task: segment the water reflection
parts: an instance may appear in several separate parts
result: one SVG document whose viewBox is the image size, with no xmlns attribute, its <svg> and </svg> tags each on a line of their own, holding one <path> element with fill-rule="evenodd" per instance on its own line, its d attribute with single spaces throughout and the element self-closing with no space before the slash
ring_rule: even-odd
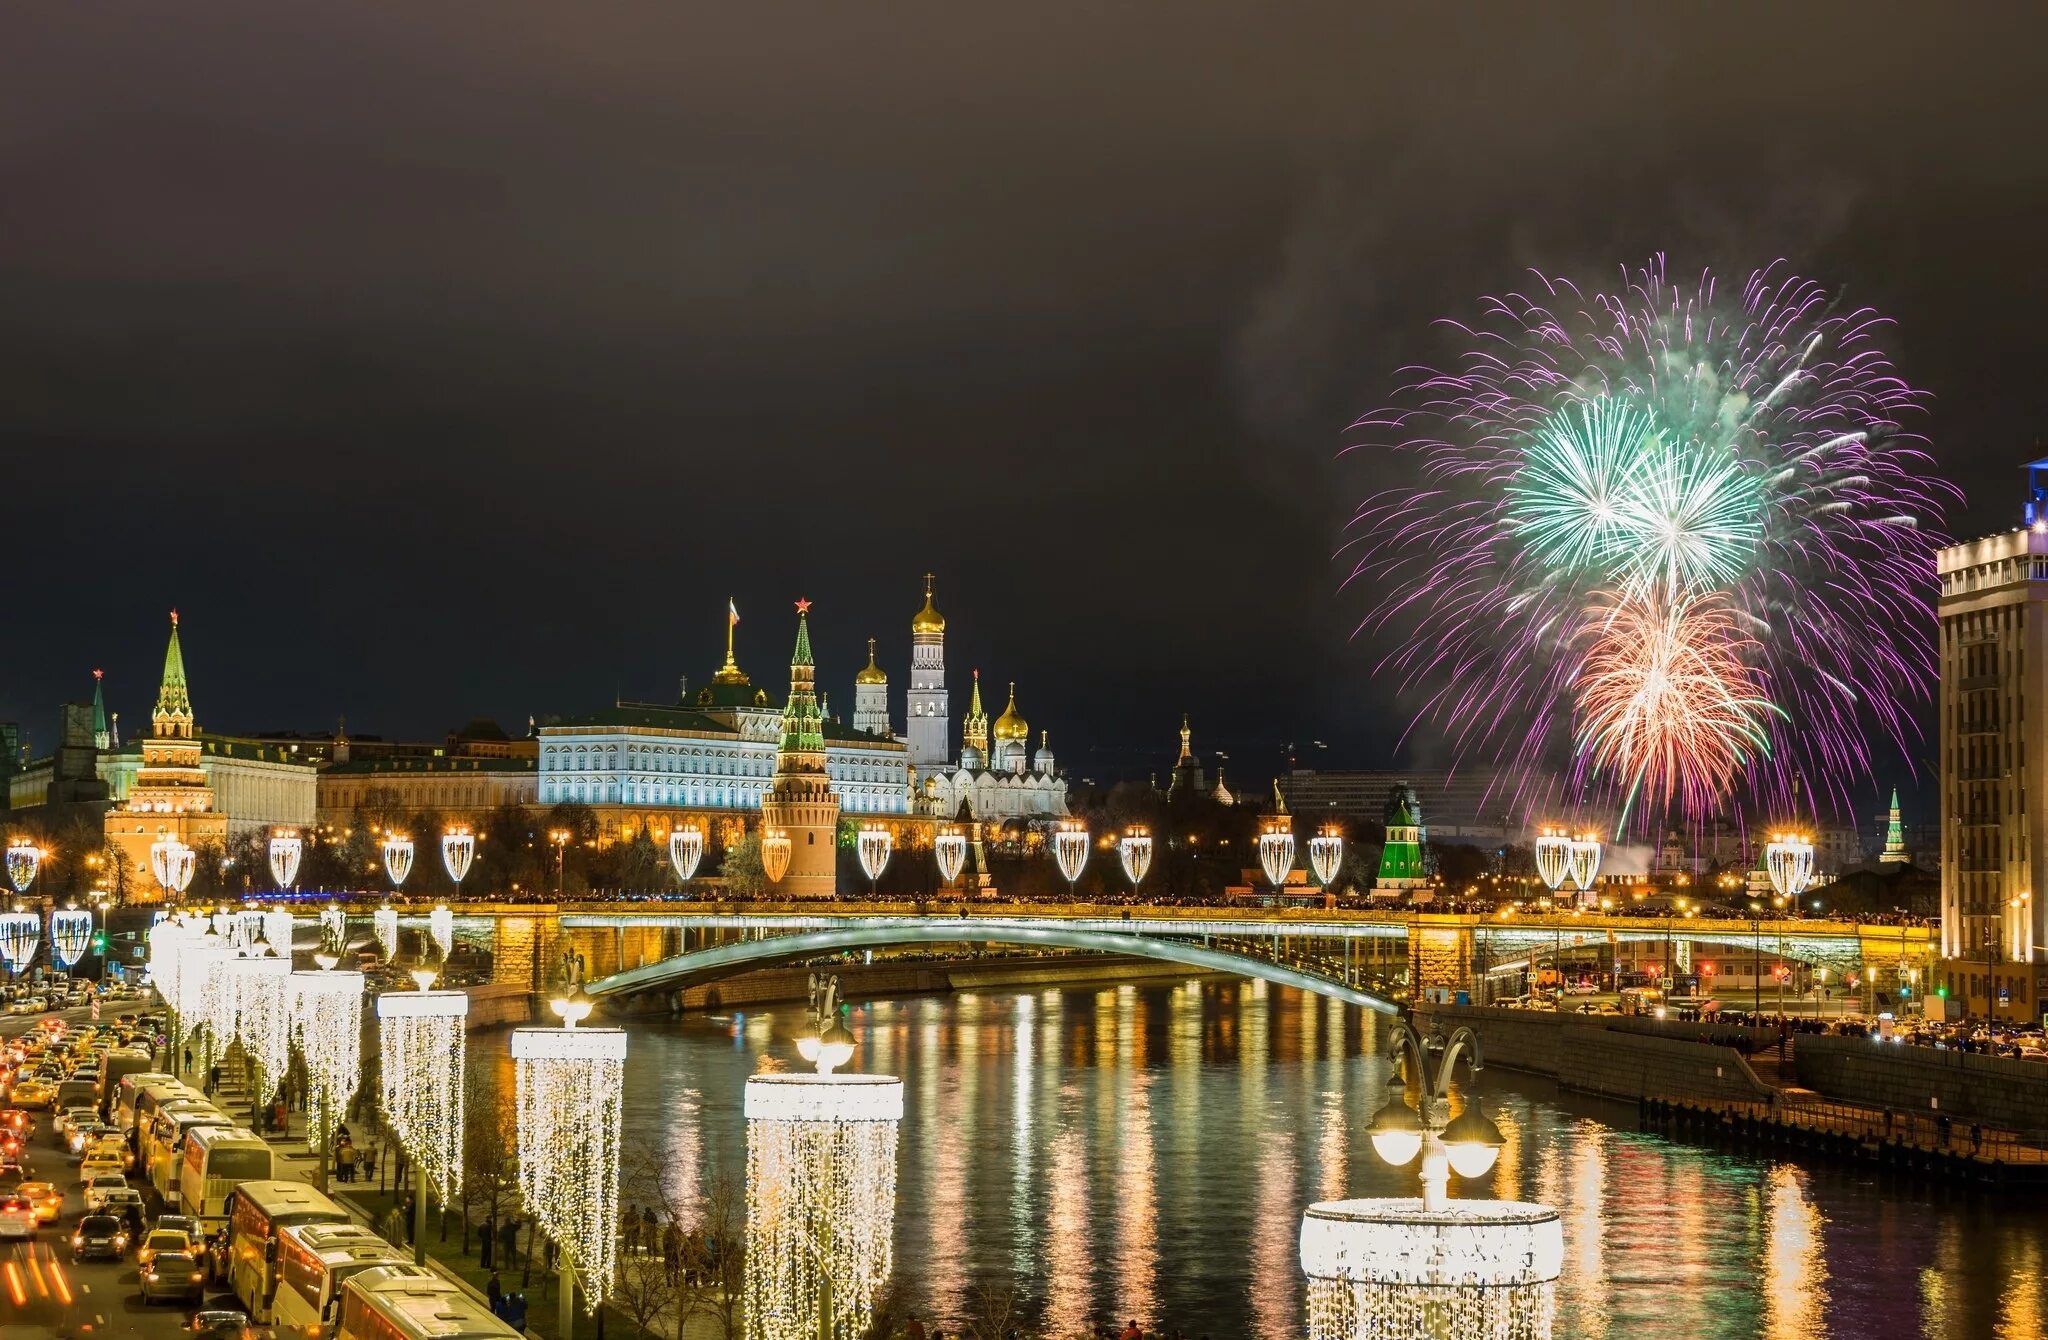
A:
<svg viewBox="0 0 2048 1340">
<path fill-rule="evenodd" d="M 857 1068 L 902 1074 L 909 1092 L 900 1153 L 896 1304 L 952 1331 L 967 1320 L 980 1284 L 1015 1285 L 1027 1329 L 1068 1340 L 1095 1322 L 1138 1320 L 1201 1335 L 1290 1340 L 1303 1332 L 1296 1240 L 1301 1209 L 1316 1198 L 1413 1194 L 1413 1169 L 1390 1170 L 1374 1156 L 1363 1127 L 1389 1080 L 1376 1016 L 1265 984 L 1205 980 L 1172 985 L 1005 993 L 873 1003 L 856 1009 Z M 1755 1337 L 2040 1337 L 2044 1332 L 2044 1213 L 2024 1204 L 1914 1198 L 1823 1167 L 1805 1170 L 1674 1144 L 1634 1131 L 1632 1111 L 1567 1099 L 1494 1065 L 1478 1087 L 1509 1140 L 1494 1173 L 1462 1193 L 1545 1200 L 1563 1210 L 1567 1238 L 1558 1335 L 1636 1340 L 1751 1340 Z M 633 1025 L 625 1109 L 628 1137 L 666 1152 L 673 1186 L 703 1188 L 716 1170 L 743 1167 L 742 1083 L 750 1072 L 793 1064 L 804 1011 L 795 1008 Z M 478 1037 L 474 1048 L 490 1074 L 503 1070 L 504 1034 Z"/>
</svg>

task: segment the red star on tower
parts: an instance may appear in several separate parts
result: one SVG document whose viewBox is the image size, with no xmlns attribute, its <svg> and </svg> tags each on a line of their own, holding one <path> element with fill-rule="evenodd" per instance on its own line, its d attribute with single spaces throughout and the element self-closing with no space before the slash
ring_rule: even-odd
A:
<svg viewBox="0 0 2048 1340">
<path fill-rule="evenodd" d="M 795 602 L 795 606 L 799 615 L 806 615 L 812 603 L 806 598 L 800 598 Z"/>
</svg>

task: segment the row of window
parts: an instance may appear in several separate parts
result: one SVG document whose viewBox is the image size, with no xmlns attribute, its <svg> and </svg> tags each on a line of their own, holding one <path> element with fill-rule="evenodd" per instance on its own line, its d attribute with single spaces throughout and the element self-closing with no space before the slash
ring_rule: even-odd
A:
<svg viewBox="0 0 2048 1340">
<path fill-rule="evenodd" d="M 721 809 L 728 808 L 759 809 L 768 787 L 764 784 L 745 784 L 730 786 L 638 785 L 598 779 L 547 779 L 542 782 L 541 799 L 543 804 L 573 803 L 598 804 L 609 803 L 648 804 Z M 833 788 L 843 811 L 855 813 L 905 813 L 908 809 L 906 793 L 902 787 L 848 785 L 835 781 Z"/>
</svg>

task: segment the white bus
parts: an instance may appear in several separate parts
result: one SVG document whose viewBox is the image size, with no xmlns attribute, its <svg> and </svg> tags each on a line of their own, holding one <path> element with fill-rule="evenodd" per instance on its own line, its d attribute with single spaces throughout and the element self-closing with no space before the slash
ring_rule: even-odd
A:
<svg viewBox="0 0 2048 1340">
<path fill-rule="evenodd" d="M 172 1077 L 155 1073 L 125 1076 L 117 1102 L 116 1124 L 132 1136 L 138 1135 L 163 1103 L 184 1098 L 204 1100 L 204 1095 Z"/>
<path fill-rule="evenodd" d="M 208 1229 L 216 1227 L 225 1219 L 225 1200 L 238 1183 L 272 1180 L 276 1173 L 274 1150 L 248 1129 L 200 1125 L 185 1134 L 183 1154 L 177 1161 L 180 1169 L 177 1200 L 183 1213 L 201 1220 Z"/>
<path fill-rule="evenodd" d="M 389 1268 L 367 1269 L 344 1284 L 339 1329 L 335 1340 L 519 1340 L 520 1333 L 490 1313 L 486 1305 L 450 1281 L 431 1275 L 425 1278 L 409 1265 L 403 1274 Z"/>
<path fill-rule="evenodd" d="M 285 1227 L 308 1224 L 341 1224 L 349 1221 L 343 1209 L 308 1185 L 294 1181 L 245 1182 L 233 1190 L 228 1200 L 230 1286 L 255 1324 L 269 1323 L 278 1282 L 279 1235 Z"/>
<path fill-rule="evenodd" d="M 233 1128 L 236 1122 L 204 1099 L 181 1099 L 164 1104 L 143 1128 L 138 1143 L 138 1164 L 165 1203 L 177 1201 L 181 1173 L 180 1168 L 186 1135 L 197 1127 Z"/>
<path fill-rule="evenodd" d="M 279 1235 L 278 1268 L 280 1286 L 273 1299 L 273 1322 L 280 1330 L 297 1329 L 308 1335 L 325 1335 L 331 1330 L 344 1282 L 358 1273 L 377 1267 L 437 1279 L 433 1271 L 412 1265 L 409 1253 L 394 1246 L 365 1227 L 353 1224 L 308 1224 L 284 1228 Z"/>
</svg>

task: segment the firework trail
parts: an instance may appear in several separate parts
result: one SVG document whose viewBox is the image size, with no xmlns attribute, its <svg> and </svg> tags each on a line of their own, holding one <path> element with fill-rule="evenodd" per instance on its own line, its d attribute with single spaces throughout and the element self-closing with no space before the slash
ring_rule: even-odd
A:
<svg viewBox="0 0 2048 1340">
<path fill-rule="evenodd" d="M 1922 439 L 1904 426 L 1923 398 L 1895 374 L 1877 339 L 1889 323 L 1870 309 L 1839 309 L 1816 283 L 1766 267 L 1727 301 L 1707 273 L 1690 285 L 1669 281 L 1660 257 L 1608 294 L 1541 277 L 1533 292 L 1486 299 L 1477 323 L 1453 323 L 1470 347 L 1451 369 L 1408 368 L 1395 404 L 1359 419 L 1351 449 L 1416 457 L 1421 483 L 1369 497 L 1353 517 L 1348 582 L 1370 584 L 1377 600 L 1357 632 L 1392 646 L 1382 662 L 1465 757 L 1524 774 L 1552 771 L 1637 809 L 1643 823 L 1672 812 L 1708 818 L 1739 784 L 1769 803 L 1787 803 L 1798 779 L 1840 807 L 1869 771 L 1871 740 L 1885 737 L 1909 752 L 1917 736 L 1912 714 L 1934 680 L 1933 553 L 1953 487 L 1933 477 Z"/>
</svg>

